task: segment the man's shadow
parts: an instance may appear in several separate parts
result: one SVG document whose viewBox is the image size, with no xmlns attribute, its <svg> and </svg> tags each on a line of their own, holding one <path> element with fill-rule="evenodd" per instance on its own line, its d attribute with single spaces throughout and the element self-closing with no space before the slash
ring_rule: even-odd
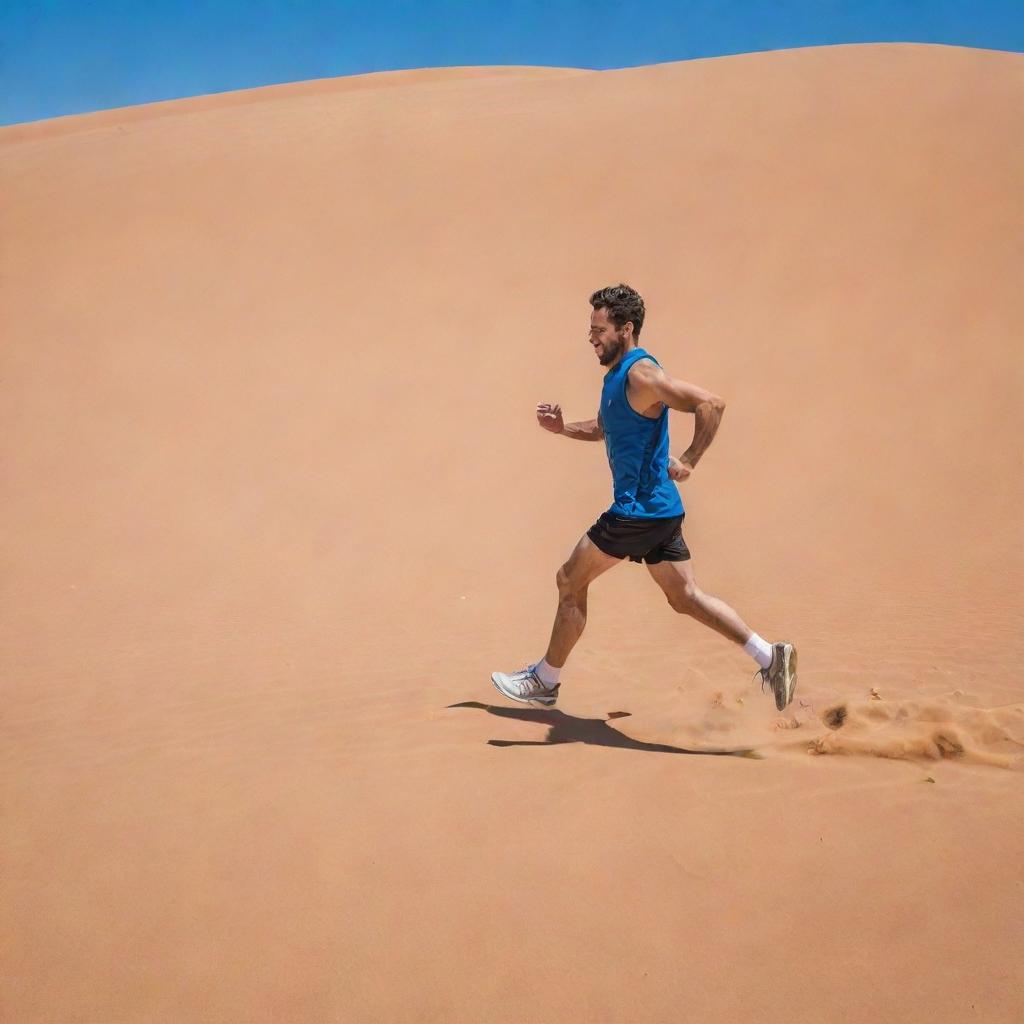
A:
<svg viewBox="0 0 1024 1024">
<path fill-rule="evenodd" d="M 635 740 L 611 727 L 605 719 L 587 719 L 568 715 L 559 710 L 501 707 L 489 705 L 476 701 L 466 701 L 447 706 L 451 708 L 474 708 L 484 710 L 495 716 L 539 723 L 548 726 L 547 739 L 538 741 L 487 740 L 488 744 L 497 747 L 528 746 L 544 746 L 569 743 L 581 743 L 646 751 L 682 754 L 757 758 L 761 756 L 752 748 L 697 750 Z M 629 712 L 612 712 L 608 718 L 628 717 Z"/>
</svg>

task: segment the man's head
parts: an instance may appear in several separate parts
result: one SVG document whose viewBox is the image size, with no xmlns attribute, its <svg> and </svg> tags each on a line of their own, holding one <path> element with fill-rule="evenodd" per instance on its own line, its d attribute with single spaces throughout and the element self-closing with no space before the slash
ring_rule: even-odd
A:
<svg viewBox="0 0 1024 1024">
<path fill-rule="evenodd" d="M 589 299 L 593 309 L 591 317 L 590 340 L 602 366 L 607 366 L 617 362 L 625 350 L 632 348 L 637 341 L 644 321 L 645 311 L 643 299 L 635 290 L 624 284 L 619 284 L 596 291 Z"/>
</svg>

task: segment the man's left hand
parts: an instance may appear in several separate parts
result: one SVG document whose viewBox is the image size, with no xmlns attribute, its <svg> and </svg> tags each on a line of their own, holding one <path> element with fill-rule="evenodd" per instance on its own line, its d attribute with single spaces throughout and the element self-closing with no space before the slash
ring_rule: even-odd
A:
<svg viewBox="0 0 1024 1024">
<path fill-rule="evenodd" d="M 670 456 L 668 460 L 668 474 L 671 479 L 675 481 L 682 481 L 687 479 L 693 471 L 694 467 L 691 463 Z"/>
</svg>

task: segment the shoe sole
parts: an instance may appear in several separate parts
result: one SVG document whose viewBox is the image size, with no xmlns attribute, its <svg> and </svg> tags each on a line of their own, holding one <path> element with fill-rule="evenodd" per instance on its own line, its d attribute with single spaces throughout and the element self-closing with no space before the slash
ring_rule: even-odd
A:
<svg viewBox="0 0 1024 1024">
<path fill-rule="evenodd" d="M 781 695 L 784 701 L 780 703 L 780 693 L 774 693 L 777 710 L 782 711 L 791 703 L 795 692 L 797 681 L 797 651 L 792 645 L 786 644 L 783 647 L 783 674 L 786 685 L 787 692 Z"/>
<path fill-rule="evenodd" d="M 506 691 L 500 684 L 499 677 L 499 673 L 495 672 L 491 677 L 492 683 L 501 694 L 509 699 L 522 703 L 531 704 L 535 703 L 545 707 L 553 707 L 557 700 L 557 695 L 549 699 L 541 698 L 523 698 L 512 694 Z"/>
</svg>

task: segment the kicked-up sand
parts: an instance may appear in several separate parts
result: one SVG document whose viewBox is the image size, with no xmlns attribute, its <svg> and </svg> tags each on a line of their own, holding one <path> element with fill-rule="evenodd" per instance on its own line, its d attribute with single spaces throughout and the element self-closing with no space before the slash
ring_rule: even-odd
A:
<svg viewBox="0 0 1024 1024">
<path fill-rule="evenodd" d="M 1024 523 L 1022 297 L 1024 59 L 1005 53 L 910 44 L 790 50 L 600 73 L 562 69 L 452 69 L 323 80 L 0 129 L 0 448 L 4 487 L 0 536 L 1 1016 L 12 1023 L 119 1022 L 1018 1022 L 1024 1019 Z M 769 640 L 793 640 L 801 656 L 797 700 L 779 716 L 741 649 L 670 608 L 641 565 L 618 566 L 590 587 L 588 627 L 564 674 L 557 711 L 510 704 L 488 679 L 543 655 L 555 606 L 555 571 L 612 497 L 604 450 L 541 432 L 534 405 L 559 401 L 570 420 L 594 417 L 602 373 L 587 342 L 590 291 L 622 280 L 641 290 L 649 310 L 641 341 L 673 374 L 719 392 L 729 404 L 718 436 L 682 490 L 696 579 Z M 672 413 L 673 451 L 689 445 L 693 418 Z"/>
</svg>

